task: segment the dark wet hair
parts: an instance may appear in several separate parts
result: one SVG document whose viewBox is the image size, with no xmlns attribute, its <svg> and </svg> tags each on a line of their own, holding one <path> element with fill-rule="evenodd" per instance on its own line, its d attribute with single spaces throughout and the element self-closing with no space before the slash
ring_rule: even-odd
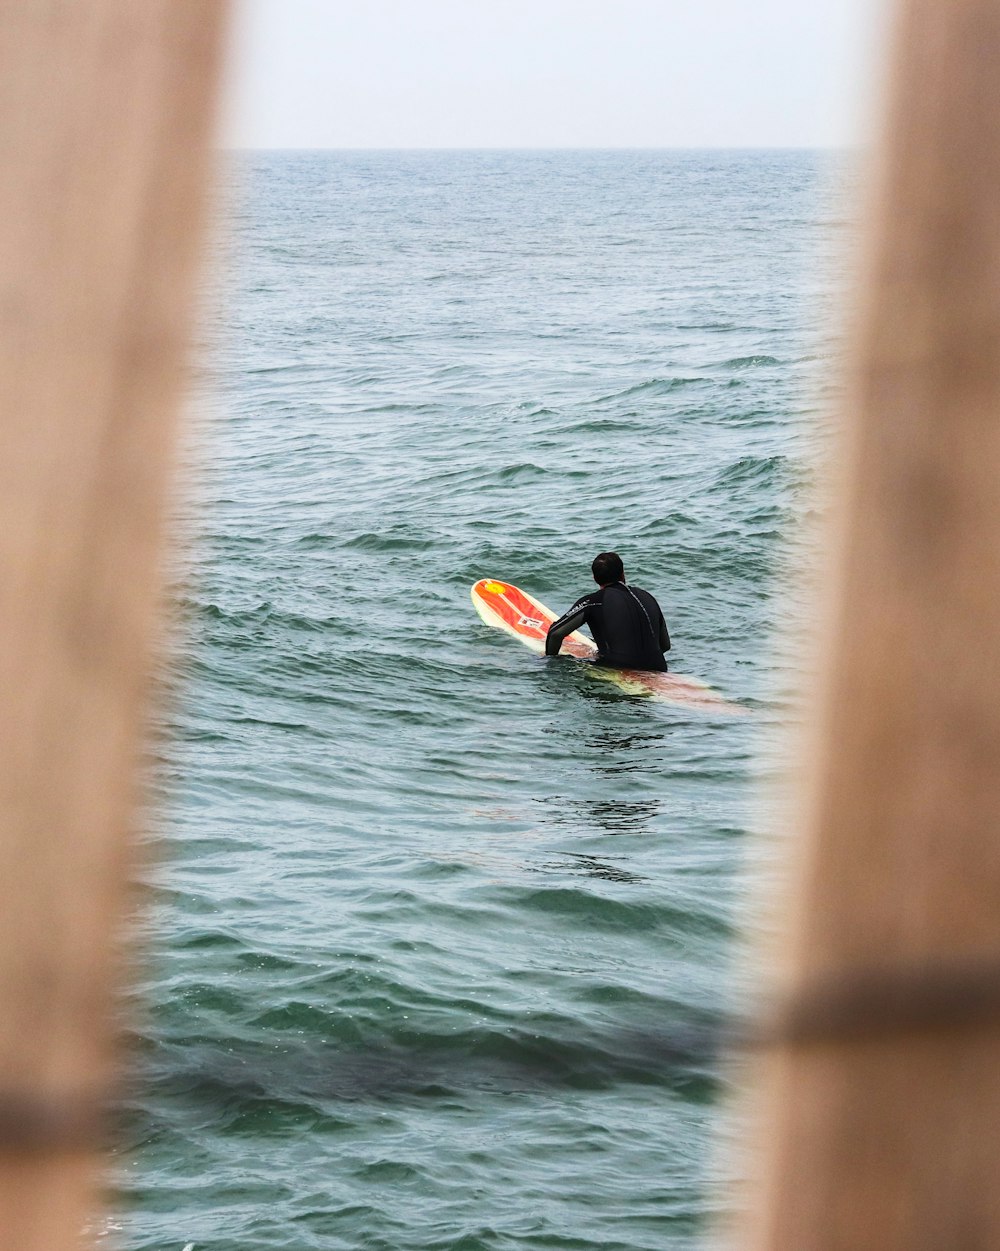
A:
<svg viewBox="0 0 1000 1251">
<path fill-rule="evenodd" d="M 623 580 L 624 575 L 624 569 L 622 560 L 616 552 L 602 552 L 592 561 L 592 571 L 595 581 L 600 585 L 605 585 Z"/>
</svg>

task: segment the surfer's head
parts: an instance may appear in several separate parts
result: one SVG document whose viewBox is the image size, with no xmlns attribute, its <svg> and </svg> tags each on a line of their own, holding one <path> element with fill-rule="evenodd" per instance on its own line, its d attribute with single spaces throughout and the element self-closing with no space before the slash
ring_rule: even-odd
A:
<svg viewBox="0 0 1000 1251">
<path fill-rule="evenodd" d="M 601 586 L 624 581 L 624 572 L 623 563 L 619 555 L 614 552 L 602 552 L 592 561 L 592 572 L 595 581 Z"/>
</svg>

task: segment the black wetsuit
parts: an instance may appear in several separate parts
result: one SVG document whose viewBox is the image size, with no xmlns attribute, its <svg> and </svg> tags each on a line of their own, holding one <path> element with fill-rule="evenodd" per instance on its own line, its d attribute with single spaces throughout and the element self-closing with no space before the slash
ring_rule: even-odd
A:
<svg viewBox="0 0 1000 1251">
<path fill-rule="evenodd" d="M 670 649 L 670 640 L 662 612 L 655 598 L 648 592 L 617 581 L 582 597 L 550 627 L 546 640 L 546 655 L 557 656 L 564 637 L 585 624 L 589 627 L 598 649 L 597 663 L 616 668 L 665 671 L 667 666 L 663 653 Z"/>
</svg>

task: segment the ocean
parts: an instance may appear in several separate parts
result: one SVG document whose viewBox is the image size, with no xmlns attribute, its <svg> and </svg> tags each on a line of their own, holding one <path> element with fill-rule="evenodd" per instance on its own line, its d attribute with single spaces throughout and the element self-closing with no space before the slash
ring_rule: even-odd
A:
<svg viewBox="0 0 1000 1251">
<path fill-rule="evenodd" d="M 176 641 L 158 714 L 151 857 L 136 931 L 143 950 L 127 1034 L 133 1074 L 120 1111 L 111 1213 L 100 1241 L 137 1251 L 366 1250 L 388 1251 L 656 1251 L 710 1246 L 726 1120 L 727 1069 L 718 1044 L 748 1006 L 752 981 L 738 959 L 749 899 L 762 875 L 766 788 L 797 712 L 780 640 L 809 619 L 796 579 L 808 564 L 817 460 L 828 434 L 848 229 L 842 162 L 813 152 L 262 152 L 228 157 L 205 349 L 193 473 L 177 518 Z M 588 589 L 593 554 L 619 550 L 630 580 L 659 598 L 672 636 L 671 669 L 706 681 L 746 710 L 737 718 L 651 702 L 592 680 L 582 664 L 541 659 L 475 616 L 468 589 L 481 576 L 510 580 L 561 611 Z"/>
</svg>

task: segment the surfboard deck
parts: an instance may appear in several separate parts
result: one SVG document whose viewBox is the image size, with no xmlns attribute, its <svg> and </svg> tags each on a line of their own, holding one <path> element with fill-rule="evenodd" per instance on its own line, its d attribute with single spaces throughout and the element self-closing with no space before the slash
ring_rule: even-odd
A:
<svg viewBox="0 0 1000 1251">
<path fill-rule="evenodd" d="M 549 628 L 559 615 L 521 589 L 499 579 L 480 579 L 471 588 L 472 603 L 485 624 L 508 633 L 539 654 L 544 654 L 546 636 Z M 595 678 L 610 682 L 626 693 L 651 697 L 657 700 L 713 712 L 740 713 L 746 711 L 697 679 L 673 673 L 604 668 L 588 665 L 588 673 Z M 594 661 L 597 653 L 595 643 L 579 632 L 572 632 L 562 643 L 561 652 L 582 660 Z"/>
</svg>

